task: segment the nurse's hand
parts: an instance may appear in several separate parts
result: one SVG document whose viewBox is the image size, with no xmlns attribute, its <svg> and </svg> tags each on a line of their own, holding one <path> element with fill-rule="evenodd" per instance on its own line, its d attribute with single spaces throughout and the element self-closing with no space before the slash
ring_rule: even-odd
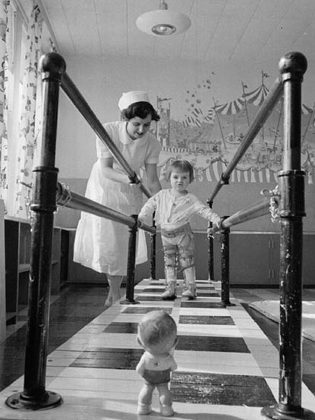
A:
<svg viewBox="0 0 315 420">
<path fill-rule="evenodd" d="M 140 183 L 141 181 L 138 177 L 136 173 L 134 173 L 133 176 L 129 176 L 129 181 L 130 185 L 136 185 Z"/>
</svg>

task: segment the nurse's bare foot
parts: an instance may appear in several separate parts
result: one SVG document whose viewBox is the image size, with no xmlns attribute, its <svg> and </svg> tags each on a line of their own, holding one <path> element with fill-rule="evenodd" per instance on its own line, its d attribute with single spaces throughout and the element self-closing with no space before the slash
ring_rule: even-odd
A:
<svg viewBox="0 0 315 420">
<path fill-rule="evenodd" d="M 105 308 L 109 308 L 111 306 L 117 301 L 120 299 L 120 295 L 114 296 L 113 294 L 109 294 L 106 300 L 105 301 L 104 306 Z"/>
<path fill-rule="evenodd" d="M 106 300 L 105 299 L 104 307 L 107 308 L 111 306 L 112 306 L 113 303 L 112 296 L 108 296 Z"/>
</svg>

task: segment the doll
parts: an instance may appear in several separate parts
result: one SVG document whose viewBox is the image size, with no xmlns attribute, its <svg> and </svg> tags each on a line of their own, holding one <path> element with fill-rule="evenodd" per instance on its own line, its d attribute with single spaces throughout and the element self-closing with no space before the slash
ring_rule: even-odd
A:
<svg viewBox="0 0 315 420">
<path fill-rule="evenodd" d="M 169 314 L 162 310 L 156 310 L 147 313 L 138 325 L 138 333 L 137 338 L 138 342 L 145 350 L 136 368 L 137 373 L 143 377 L 145 382 L 139 394 L 138 401 L 138 408 L 137 413 L 143 415 L 149 414 L 151 410 L 152 397 L 153 391 L 156 387 L 159 393 L 160 409 L 162 416 L 169 417 L 174 415 L 172 404 L 172 396 L 169 388 L 169 384 L 171 377 L 171 372 L 177 369 L 177 365 L 173 357 L 173 353 L 177 342 L 177 327 L 175 321 Z"/>
</svg>

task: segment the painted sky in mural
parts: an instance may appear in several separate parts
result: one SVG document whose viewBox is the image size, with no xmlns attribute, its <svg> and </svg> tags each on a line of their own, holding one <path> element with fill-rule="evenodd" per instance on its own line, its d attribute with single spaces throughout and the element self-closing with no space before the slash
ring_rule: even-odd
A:
<svg viewBox="0 0 315 420">
<path fill-rule="evenodd" d="M 159 167 L 162 179 L 168 165 L 172 160 L 180 158 L 189 160 L 194 166 L 196 174 L 196 180 L 200 182 L 215 182 L 219 180 L 221 174 L 231 160 L 247 132 L 259 109 L 269 92 L 271 85 L 268 74 L 262 71 L 260 80 L 255 87 L 251 88 L 244 81 L 240 81 L 240 95 L 227 102 L 221 103 L 218 98 L 212 96 L 212 74 L 195 87 L 186 89 L 186 97 L 185 101 L 186 111 L 181 120 L 173 120 L 172 115 L 172 98 L 156 98 L 161 118 L 157 128 L 157 135 L 163 147 L 160 157 Z M 283 149 L 283 101 L 280 100 L 251 145 L 231 175 L 230 182 L 277 182 L 277 172 L 281 170 Z M 313 183 L 315 160 L 315 143 L 314 139 L 315 129 L 314 116 L 315 107 L 303 104 L 302 109 L 302 127 L 301 132 L 302 154 L 302 166 L 306 174 L 306 182 Z"/>
</svg>

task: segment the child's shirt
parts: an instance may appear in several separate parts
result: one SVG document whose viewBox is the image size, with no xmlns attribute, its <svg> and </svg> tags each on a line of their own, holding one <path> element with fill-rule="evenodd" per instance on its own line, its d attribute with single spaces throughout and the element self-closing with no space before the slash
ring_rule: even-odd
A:
<svg viewBox="0 0 315 420">
<path fill-rule="evenodd" d="M 197 214 L 206 219 L 214 224 L 219 226 L 220 218 L 213 210 L 203 203 L 194 195 L 188 192 L 187 194 L 174 197 L 171 189 L 162 189 L 145 203 L 138 216 L 139 219 L 149 223 L 153 213 L 155 210 L 155 216 L 156 224 L 166 230 L 170 230 L 175 229 L 189 222 L 192 215 Z"/>
</svg>

